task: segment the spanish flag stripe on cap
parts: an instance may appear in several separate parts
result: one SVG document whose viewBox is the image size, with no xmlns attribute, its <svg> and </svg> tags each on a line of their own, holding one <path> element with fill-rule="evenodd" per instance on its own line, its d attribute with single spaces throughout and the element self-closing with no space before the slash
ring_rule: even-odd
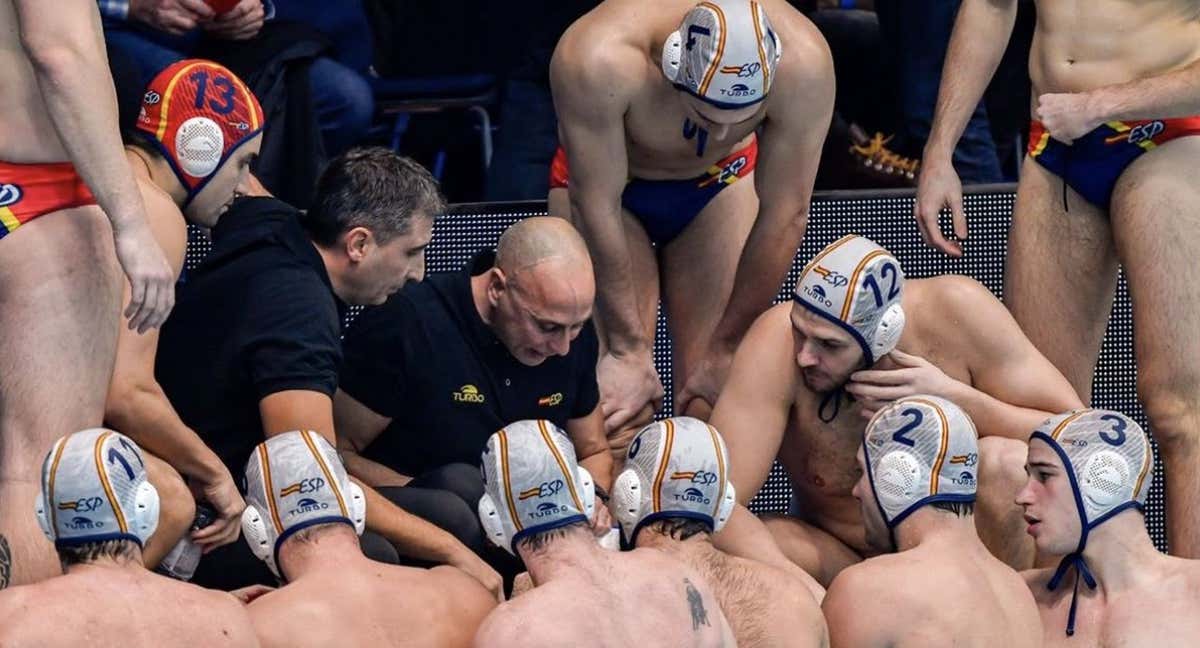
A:
<svg viewBox="0 0 1200 648">
<path fill-rule="evenodd" d="M 193 69 L 208 64 L 204 61 L 197 61 L 197 62 L 183 66 L 172 76 L 166 88 L 161 94 L 161 107 L 159 111 L 159 121 L 156 132 L 156 138 L 160 141 L 164 140 L 169 120 L 169 106 L 174 94 L 175 87 L 178 82 L 186 77 L 186 73 Z"/>
<path fill-rule="evenodd" d="M 260 466 L 262 470 L 266 499 L 277 534 L 281 534 L 284 530 L 279 515 L 271 474 L 269 456 L 266 442 L 258 445 Z"/>
<path fill-rule="evenodd" d="M 723 454 L 721 451 L 721 443 L 714 427 L 706 423 L 706 426 L 710 434 L 718 464 L 718 472 L 719 490 L 717 500 L 715 503 L 714 511 L 719 510 L 724 497 L 727 481 Z"/>
<path fill-rule="evenodd" d="M 762 72 L 762 92 L 764 97 L 768 91 L 769 85 L 769 69 L 766 56 L 763 47 L 763 39 L 762 30 L 759 19 L 760 13 L 760 8 L 757 2 L 751 1 L 750 6 L 751 16 L 755 31 L 757 50 Z"/>
<path fill-rule="evenodd" d="M 709 85 L 723 57 L 723 53 L 726 39 L 726 22 L 723 12 L 719 6 L 709 2 L 700 2 L 698 5 L 709 9 L 714 12 L 718 20 L 719 32 L 717 41 L 718 43 L 715 57 L 708 65 L 701 85 L 698 92 L 700 96 L 706 96 Z"/>
<path fill-rule="evenodd" d="M 808 263 L 803 272 L 805 275 L 811 269 L 816 268 L 818 263 L 825 257 L 849 241 L 858 237 L 852 234 L 842 237 L 828 246 Z"/>
<path fill-rule="evenodd" d="M 937 413 L 940 423 L 941 439 L 938 454 L 932 467 L 930 479 L 930 494 L 937 494 L 939 486 L 938 481 L 942 467 L 949 445 L 949 426 L 947 418 L 941 407 L 935 403 L 924 399 L 910 399 L 906 402 L 911 402 L 920 403 L 930 407 Z"/>
<path fill-rule="evenodd" d="M 518 532 L 523 530 L 523 525 L 517 512 L 512 494 L 508 455 L 508 443 L 506 429 L 502 429 L 498 432 L 499 446 L 500 444 L 499 453 L 501 463 L 502 479 L 501 487 L 504 493 L 509 510 L 511 519 Z"/>
<path fill-rule="evenodd" d="M 660 464 L 659 469 L 654 482 L 652 491 L 653 497 L 653 511 L 656 513 L 662 511 L 661 500 L 661 491 L 663 482 L 667 469 L 673 446 L 674 428 L 674 421 L 667 419 L 663 422 L 665 430 L 665 435 L 662 443 Z"/>
<path fill-rule="evenodd" d="M 1086 409 L 1077 412 L 1067 417 L 1057 425 L 1050 435 L 1053 440 L 1057 441 L 1061 433 L 1065 430 L 1066 426 L 1089 411 L 1091 409 Z"/>
<path fill-rule="evenodd" d="M 337 500 L 342 515 L 349 518 L 349 513 L 341 492 L 340 487 L 329 468 L 325 460 L 316 447 L 310 436 L 312 432 L 308 430 L 301 430 L 301 436 L 312 455 L 314 459 L 320 467 Z"/>
<path fill-rule="evenodd" d="M 879 256 L 884 256 L 888 253 L 880 249 L 876 249 L 862 258 L 855 269 L 850 279 L 845 296 L 840 318 L 844 322 L 848 322 L 853 304 L 853 300 L 858 284 L 858 280 L 861 273 L 870 261 Z"/>
<path fill-rule="evenodd" d="M 1143 440 L 1144 450 L 1142 466 L 1138 476 L 1134 490 L 1131 496 L 1136 499 L 1141 490 L 1145 478 L 1149 474 L 1153 464 L 1153 451 L 1148 438 L 1143 434 Z"/>
<path fill-rule="evenodd" d="M 547 428 L 544 420 L 539 419 L 537 422 L 542 438 L 553 455 L 563 475 L 574 503 L 577 510 L 583 513 L 584 509 L 577 492 L 574 476 L 569 473 L 565 462 L 557 446 L 553 441 Z"/>
<path fill-rule="evenodd" d="M 119 528 L 122 533 L 128 533 L 128 528 L 122 510 L 118 504 L 110 482 L 103 466 L 101 451 L 104 441 L 113 433 L 109 432 L 104 432 L 98 436 L 94 444 L 94 454 L 95 466 L 104 491 L 118 523 Z"/>
<path fill-rule="evenodd" d="M 54 457 L 52 461 L 48 478 L 47 495 L 49 502 L 48 506 L 51 517 L 52 528 L 57 530 L 57 508 L 54 504 L 55 490 L 55 484 L 58 467 L 64 453 L 66 444 L 66 439 L 60 439 L 57 443 L 54 452 Z"/>
</svg>

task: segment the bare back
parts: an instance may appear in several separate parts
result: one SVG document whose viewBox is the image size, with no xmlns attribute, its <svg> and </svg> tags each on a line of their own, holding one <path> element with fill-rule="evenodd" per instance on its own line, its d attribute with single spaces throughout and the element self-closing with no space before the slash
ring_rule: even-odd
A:
<svg viewBox="0 0 1200 648">
<path fill-rule="evenodd" d="M 932 542 L 901 553 L 876 557 L 846 569 L 834 580 L 824 604 L 834 646 L 909 648 L 934 648 L 951 645 L 957 648 L 1031 648 L 1041 646 L 1041 626 L 1036 607 L 1020 576 L 991 555 L 978 542 L 972 550 Z"/>
<path fill-rule="evenodd" d="M 561 40 L 552 65 L 563 75 L 578 75 L 582 66 L 595 64 L 597 52 L 604 52 L 605 64 L 620 72 L 627 97 L 624 124 L 629 175 L 646 179 L 692 178 L 703 173 L 714 163 L 748 144 L 755 129 L 773 114 L 790 109 L 783 101 L 772 101 L 773 96 L 787 94 L 774 90 L 752 119 L 733 126 L 727 136 L 718 141 L 711 139 L 704 140 L 685 124 L 688 117 L 675 89 L 661 72 L 660 53 L 666 36 L 677 29 L 684 14 L 696 4 L 695 0 L 666 0 L 649 3 L 639 0 L 607 0 L 573 24 Z M 816 57 L 804 58 L 811 48 L 824 48 L 824 43 L 814 25 L 783 0 L 761 0 L 761 4 L 778 32 L 783 54 L 777 79 L 783 85 L 791 81 L 785 69 L 809 66 Z M 565 90 L 556 86 L 556 94 Z"/>
<path fill-rule="evenodd" d="M 1200 3 L 1196 0 L 1038 0 L 1037 5 L 1037 26 L 1030 56 L 1030 68 L 1035 100 L 1042 92 L 1079 92 L 1167 73 L 1184 67 L 1200 58 Z"/>
<path fill-rule="evenodd" d="M 686 565 L 655 549 L 638 549 L 630 552 L 599 555 L 594 569 L 569 575 L 541 585 L 498 608 L 480 630 L 474 646 L 545 648 L 584 644 L 596 648 L 624 648 L 647 645 L 666 648 L 734 646 L 733 634 L 712 590 L 700 574 Z"/>
<path fill-rule="evenodd" d="M 1194 646 L 1200 634 L 1200 561 L 1162 556 L 1161 564 L 1140 574 L 1138 586 L 1118 592 L 1099 593 L 1080 586 L 1074 637 L 1065 634 L 1073 587 L 1072 577 L 1067 577 L 1055 592 L 1047 591 L 1046 584 L 1054 569 L 1033 570 L 1023 574 L 1035 598 L 1042 621 L 1046 648 L 1089 645 L 1098 648 L 1181 648 Z"/>
<path fill-rule="evenodd" d="M 11 0 L 0 0 L 0 70 L 3 70 L 4 92 L 0 94 L 0 160 L 15 163 L 56 162 L 68 160 L 68 156 L 60 141 L 42 97 L 32 65 L 22 46 L 16 14 Z M 100 27 L 98 20 L 94 26 L 98 32 Z"/>
<path fill-rule="evenodd" d="M 457 569 L 445 566 L 427 570 L 394 566 L 365 560 L 353 567 L 337 566 L 310 574 L 253 601 L 249 606 L 249 612 L 264 648 L 275 647 L 307 646 L 312 648 L 354 646 L 443 646 L 449 648 L 469 645 L 478 625 L 494 605 L 494 600 L 482 586 Z"/>
<path fill-rule="evenodd" d="M 99 648 L 161 648 L 169 646 L 258 647 L 249 617 L 241 603 L 231 595 L 175 581 L 138 568 L 87 567 L 67 575 L 0 593 L 0 644 L 8 648 L 78 645 Z"/>
<path fill-rule="evenodd" d="M 787 646 L 794 648 L 823 648 L 830 644 L 824 617 L 805 584 L 776 568 L 718 551 L 706 542 L 685 542 L 678 544 L 679 550 L 673 553 L 701 574 L 712 588 L 730 624 L 739 645 L 766 648 Z"/>
</svg>

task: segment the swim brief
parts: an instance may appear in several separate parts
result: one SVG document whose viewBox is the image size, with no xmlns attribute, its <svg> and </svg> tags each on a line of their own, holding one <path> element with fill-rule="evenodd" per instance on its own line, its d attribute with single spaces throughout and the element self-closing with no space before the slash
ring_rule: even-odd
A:
<svg viewBox="0 0 1200 648">
<path fill-rule="evenodd" d="M 1042 123 L 1036 120 L 1031 123 L 1028 154 L 1046 169 L 1057 175 L 1089 202 L 1102 209 L 1108 209 L 1114 187 L 1121 174 L 1138 157 L 1157 146 L 1173 139 L 1200 133 L 1200 116 L 1182 118 L 1108 122 L 1077 139 L 1070 146 L 1052 138 Z"/>
<path fill-rule="evenodd" d="M 622 206 L 629 210 L 642 224 L 651 240 L 660 247 L 667 244 L 686 228 L 712 199 L 726 187 L 749 174 L 756 166 L 758 138 L 754 137 L 748 146 L 734 152 L 711 165 L 704 173 L 694 178 L 682 180 L 650 180 L 630 178 L 622 194 Z M 567 188 L 569 179 L 567 157 L 561 145 L 557 150 L 551 166 L 550 188 Z"/>
<path fill-rule="evenodd" d="M 64 209 L 96 204 L 96 200 L 70 162 L 55 163 L 19 164 L 0 162 L 0 239 L 24 224 L 42 215 Z"/>
</svg>

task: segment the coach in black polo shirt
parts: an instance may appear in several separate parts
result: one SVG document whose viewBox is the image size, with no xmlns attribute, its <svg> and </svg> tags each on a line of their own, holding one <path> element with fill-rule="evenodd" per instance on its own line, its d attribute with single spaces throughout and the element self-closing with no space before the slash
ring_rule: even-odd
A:
<svg viewBox="0 0 1200 648">
<path fill-rule="evenodd" d="M 234 475 L 242 474 L 251 452 L 266 437 L 297 429 L 311 429 L 336 442 L 331 398 L 336 388 L 341 355 L 341 312 L 346 304 L 380 304 L 409 281 L 419 281 L 424 273 L 424 250 L 431 236 L 433 216 L 445 208 L 434 178 L 419 165 L 382 148 L 354 149 L 331 161 L 319 180 L 312 208 L 305 214 L 269 196 L 237 200 L 212 231 L 212 252 L 179 288 L 175 310 L 162 329 L 156 362 L 156 378 L 182 419 L 214 450 Z M 367 526 L 413 558 L 458 565 L 498 592 L 500 577 L 449 533 L 401 510 L 368 488 Z M 195 580 L 203 585 L 230 588 L 270 578 L 242 541 L 218 549 L 203 559 Z"/>
<path fill-rule="evenodd" d="M 496 253 L 482 252 L 463 271 L 435 274 L 395 295 L 384 305 L 367 311 L 351 324 L 344 339 L 345 359 L 334 410 L 347 467 L 352 474 L 377 487 L 407 487 L 381 491 L 416 514 L 424 515 L 428 508 L 404 491 L 441 492 L 431 519 L 439 525 L 456 510 L 473 519 L 483 489 L 478 464 L 488 436 L 505 425 L 521 419 L 549 419 L 570 434 L 580 459 L 602 490 L 610 486 L 612 462 L 604 432 L 595 372 L 598 340 L 589 320 L 595 292 L 591 263 L 583 240 L 565 219 L 528 218 L 510 227 L 501 237 Z M 471 546 L 460 524 L 451 523 L 457 536 Z M 595 522 L 599 528 L 608 523 L 606 516 Z M 447 502 L 447 491 L 460 503 Z"/>
</svg>

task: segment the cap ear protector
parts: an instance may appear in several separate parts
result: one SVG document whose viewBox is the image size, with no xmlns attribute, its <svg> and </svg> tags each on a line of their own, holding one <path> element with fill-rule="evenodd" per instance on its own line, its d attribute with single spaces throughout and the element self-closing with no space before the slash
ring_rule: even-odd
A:
<svg viewBox="0 0 1200 648">
<path fill-rule="evenodd" d="M 297 532 L 319 524 L 336 523 L 350 524 L 359 536 L 364 531 L 366 516 L 366 501 L 362 489 L 347 477 L 344 467 L 332 445 L 318 433 L 306 429 L 274 436 L 258 446 L 246 469 L 247 489 L 246 506 L 241 519 L 242 532 L 253 554 L 267 565 L 276 576 L 283 577 L 278 564 L 279 549 L 287 539 Z"/>
<path fill-rule="evenodd" d="M 731 515 L 736 503 L 736 490 L 727 477 L 728 453 L 723 440 L 713 427 L 692 417 L 674 417 L 648 425 L 640 431 L 628 449 L 624 469 L 613 483 L 611 509 L 628 543 L 634 545 L 640 528 L 654 521 L 669 518 L 691 518 L 705 523 L 713 533 L 721 530 Z"/>
<path fill-rule="evenodd" d="M 132 540 L 142 547 L 154 533 L 158 524 L 160 501 L 156 488 L 148 481 L 140 448 L 128 437 L 108 429 L 94 428 L 59 438 L 43 462 L 41 486 L 35 505 L 35 514 L 42 533 L 58 548 L 115 540 Z"/>
<path fill-rule="evenodd" d="M 515 555 L 517 545 L 523 538 L 567 525 L 590 520 L 595 512 L 595 494 L 593 476 L 577 463 L 574 448 L 566 434 L 551 422 L 544 420 L 522 420 L 509 425 L 495 433 L 488 439 L 481 457 L 485 493 L 477 504 L 481 525 L 490 541 Z"/>
</svg>

